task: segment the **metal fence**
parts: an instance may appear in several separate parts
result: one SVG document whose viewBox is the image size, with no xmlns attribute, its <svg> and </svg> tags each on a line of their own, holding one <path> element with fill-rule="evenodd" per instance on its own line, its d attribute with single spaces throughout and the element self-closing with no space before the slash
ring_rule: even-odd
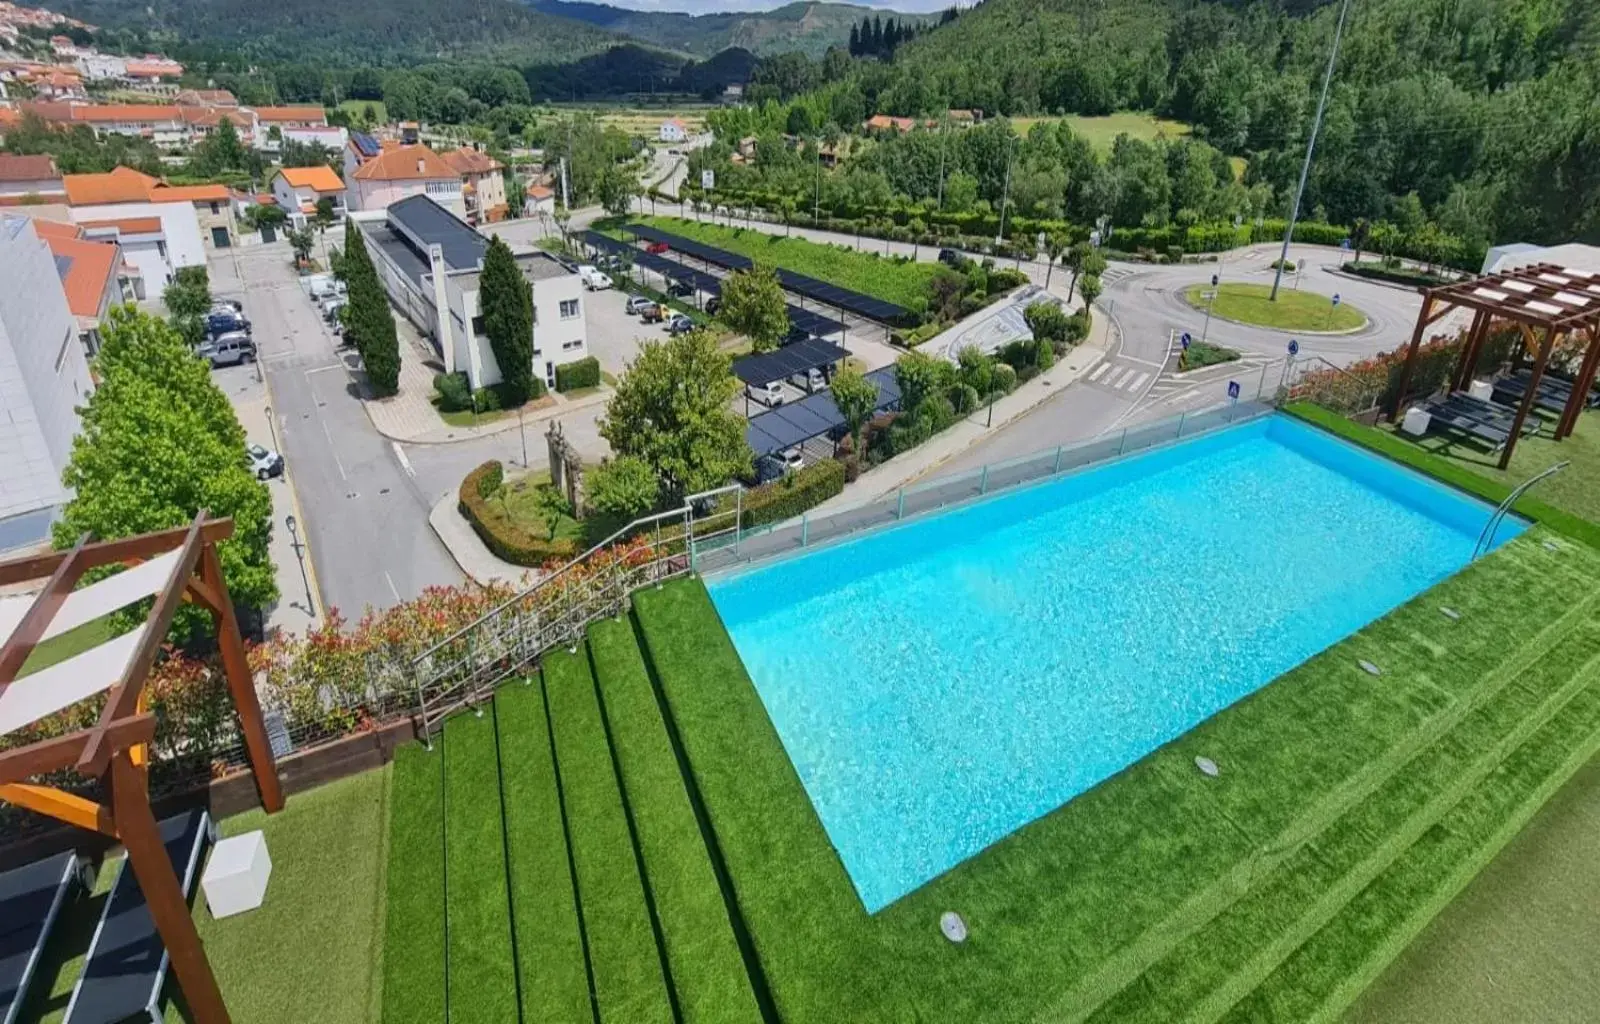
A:
<svg viewBox="0 0 1600 1024">
<path fill-rule="evenodd" d="M 1235 402 L 1124 429 L 1079 443 L 1043 449 L 1027 455 L 904 486 L 888 495 L 845 509 L 819 514 L 807 513 L 794 520 L 718 538 L 712 543 L 697 545 L 694 561 L 698 572 L 716 572 L 844 539 L 854 534 L 1055 477 L 1122 456 L 1159 447 L 1270 414 L 1274 405 L 1262 400 Z"/>
<path fill-rule="evenodd" d="M 1302 355 L 1289 361 L 1285 367 L 1278 397 L 1278 401 L 1309 401 L 1348 416 L 1359 416 L 1376 408 L 1387 382 L 1387 374 L 1379 381 L 1355 374 L 1318 356 Z"/>
</svg>

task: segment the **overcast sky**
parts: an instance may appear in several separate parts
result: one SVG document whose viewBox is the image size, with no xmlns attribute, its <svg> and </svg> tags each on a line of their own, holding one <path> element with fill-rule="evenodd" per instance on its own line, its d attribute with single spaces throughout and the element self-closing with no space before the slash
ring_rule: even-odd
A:
<svg viewBox="0 0 1600 1024">
<path fill-rule="evenodd" d="M 790 0 L 596 0 L 618 7 L 646 11 L 679 11 L 697 14 L 742 11 L 770 10 L 784 5 Z M 936 12 L 951 6 L 952 0 L 852 0 L 856 5 L 908 12 Z M 966 0 L 961 6 L 968 6 L 972 0 Z"/>
</svg>

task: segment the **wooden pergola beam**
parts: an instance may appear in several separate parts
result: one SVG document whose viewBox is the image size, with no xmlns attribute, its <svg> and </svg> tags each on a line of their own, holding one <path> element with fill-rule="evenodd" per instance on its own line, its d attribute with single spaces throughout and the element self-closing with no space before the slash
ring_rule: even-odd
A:
<svg viewBox="0 0 1600 1024">
<path fill-rule="evenodd" d="M 145 560 L 178 547 L 188 535 L 192 525 L 128 538 L 86 544 L 78 556 L 80 565 L 87 569 L 109 564 Z M 59 551 L 0 561 L 0 586 L 26 582 L 51 575 L 72 552 Z M 230 538 L 234 531 L 233 520 L 225 518 L 207 521 L 201 531 L 203 542 L 213 544 Z"/>
<path fill-rule="evenodd" d="M 91 736 L 91 730 L 81 730 L 70 734 L 38 741 L 29 745 L 0 752 L 0 784 L 19 782 L 34 776 L 63 770 L 75 766 Z M 118 747 L 152 742 L 155 732 L 154 714 L 145 713 L 122 719 L 107 729 L 107 740 Z"/>
<path fill-rule="evenodd" d="M 1556 440 L 1571 436 L 1584 409 L 1589 394 L 1593 387 L 1597 371 L 1600 367 L 1600 325 L 1588 329 L 1586 351 L 1576 378 L 1573 383 L 1571 398 L 1556 431 Z"/>
<path fill-rule="evenodd" d="M 1527 384 L 1527 388 L 1514 419 L 1510 434 L 1503 448 L 1498 465 L 1501 470 L 1507 469 L 1523 429 L 1537 396 L 1539 386 L 1554 346 L 1554 330 L 1546 327 L 1542 344 L 1538 345 L 1536 363 Z M 1534 341 L 1532 330 L 1524 325 L 1524 337 L 1531 345 Z"/>
<path fill-rule="evenodd" d="M 49 787 L 22 783 L 0 784 L 0 800 L 40 813 L 71 825 L 115 838 L 117 833 L 109 808 L 74 794 Z"/>
<path fill-rule="evenodd" d="M 77 544 L 60 559 L 47 583 L 11 634 L 0 647 L 0 686 L 13 682 L 86 569 L 80 558 L 88 539 L 86 533 L 78 540 Z"/>
<path fill-rule="evenodd" d="M 232 601 L 225 598 L 226 588 L 219 557 L 214 546 L 203 547 L 199 569 L 204 585 L 215 594 L 222 595 L 213 609 L 224 670 L 262 804 L 267 813 L 275 813 L 283 807 L 284 799 L 270 743 L 265 731 L 263 717 Z"/>
</svg>

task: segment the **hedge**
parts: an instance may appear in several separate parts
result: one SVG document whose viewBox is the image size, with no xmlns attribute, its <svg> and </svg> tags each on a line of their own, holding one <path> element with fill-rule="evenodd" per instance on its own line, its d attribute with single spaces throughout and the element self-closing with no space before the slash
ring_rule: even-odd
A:
<svg viewBox="0 0 1600 1024">
<path fill-rule="evenodd" d="M 562 392 L 598 386 L 601 382 L 600 364 L 595 356 L 589 356 L 567 364 L 558 364 L 555 368 L 555 387 L 558 392 Z"/>
<path fill-rule="evenodd" d="M 1341 268 L 1344 272 L 1356 276 L 1418 288 L 1435 287 L 1452 283 L 1450 279 L 1399 264 L 1393 266 L 1372 262 L 1357 262 L 1351 261 L 1343 264 Z"/>
<path fill-rule="evenodd" d="M 821 460 L 781 479 L 747 490 L 743 499 L 742 527 L 746 529 L 791 518 L 801 514 L 843 491 L 846 470 L 841 462 L 831 458 Z"/>
<path fill-rule="evenodd" d="M 458 510 L 494 555 L 513 564 L 531 567 L 541 567 L 551 561 L 571 559 L 579 553 L 577 544 L 569 539 L 550 540 L 547 536 L 530 532 L 511 520 L 500 503 L 490 500 L 504 484 L 503 465 L 497 460 L 490 460 L 468 473 L 462 482 L 458 496 Z"/>
<path fill-rule="evenodd" d="M 1304 421 L 1407 466 L 1490 503 L 1497 504 L 1507 498 L 1514 488 L 1511 484 L 1485 477 L 1451 461 L 1432 454 L 1390 433 L 1360 424 L 1328 409 L 1308 402 L 1291 402 L 1283 407 L 1284 411 Z M 1519 514 L 1600 551 L 1600 525 L 1525 494 L 1511 508 Z"/>
</svg>

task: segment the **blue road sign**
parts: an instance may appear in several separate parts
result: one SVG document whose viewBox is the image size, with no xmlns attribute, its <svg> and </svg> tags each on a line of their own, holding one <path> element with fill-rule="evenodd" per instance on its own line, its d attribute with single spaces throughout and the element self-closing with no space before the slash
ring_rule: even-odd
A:
<svg viewBox="0 0 1600 1024">
<path fill-rule="evenodd" d="M 1332 297 L 1332 304 L 1335 308 L 1340 304 L 1341 300 L 1341 296 L 1339 293 L 1335 293 Z"/>
<path fill-rule="evenodd" d="M 1291 339 L 1288 344 L 1287 348 L 1288 354 L 1292 357 L 1297 356 L 1300 349 L 1299 344 L 1297 340 Z"/>
<path fill-rule="evenodd" d="M 1228 385 L 1228 396 L 1230 400 L 1237 400 L 1240 395 L 1240 385 L 1238 381 L 1230 381 Z"/>
<path fill-rule="evenodd" d="M 1192 339 L 1189 332 L 1184 332 L 1181 336 L 1181 345 L 1184 350 L 1187 350 L 1190 346 Z"/>
</svg>

